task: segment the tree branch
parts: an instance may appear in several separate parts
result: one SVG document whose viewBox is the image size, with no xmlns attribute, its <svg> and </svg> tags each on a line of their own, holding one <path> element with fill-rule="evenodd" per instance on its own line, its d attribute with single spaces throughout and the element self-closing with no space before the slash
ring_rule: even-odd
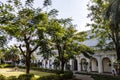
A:
<svg viewBox="0 0 120 80">
<path fill-rule="evenodd" d="M 31 49 L 31 53 L 33 53 L 39 46 L 40 45 L 36 45 L 33 49 L 32 51 Z"/>
<path fill-rule="evenodd" d="M 24 57 L 26 57 L 26 54 L 25 56 L 24 52 L 21 47 L 21 43 L 19 47 L 19 48 Z"/>
</svg>

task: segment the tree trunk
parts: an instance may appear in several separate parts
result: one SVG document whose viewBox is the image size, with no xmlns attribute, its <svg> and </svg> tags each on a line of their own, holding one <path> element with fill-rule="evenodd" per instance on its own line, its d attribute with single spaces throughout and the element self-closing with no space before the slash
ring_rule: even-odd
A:
<svg viewBox="0 0 120 80">
<path fill-rule="evenodd" d="M 117 44 L 115 45 L 116 49 L 117 56 L 118 66 L 120 66 L 120 45 L 119 47 L 120 44 Z M 118 67 L 117 69 L 119 76 L 120 74 L 120 69 Z"/>
<path fill-rule="evenodd" d="M 26 74 L 29 74 L 30 72 L 30 54 L 28 52 L 28 55 L 26 57 Z"/>
<path fill-rule="evenodd" d="M 65 62 L 63 59 L 61 62 L 61 71 L 63 74 L 64 70 Z"/>
<path fill-rule="evenodd" d="M 119 61 L 120 63 L 120 48 L 117 48 L 116 52 L 117 50 L 117 61 Z"/>
</svg>

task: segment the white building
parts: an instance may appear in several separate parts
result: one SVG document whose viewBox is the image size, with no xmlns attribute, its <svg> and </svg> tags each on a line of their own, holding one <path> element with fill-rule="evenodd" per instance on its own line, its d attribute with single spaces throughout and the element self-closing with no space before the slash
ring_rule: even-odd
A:
<svg viewBox="0 0 120 80">
<path fill-rule="evenodd" d="M 72 58 L 69 62 L 71 71 L 72 70 L 75 71 L 86 72 L 84 71 L 90 72 L 105 73 L 112 73 L 112 71 L 114 67 L 113 65 L 116 59 L 116 55 L 115 51 L 96 51 L 94 55 L 92 55 L 92 58 L 88 59 L 90 58 L 86 58 L 83 54 L 81 54 L 75 57 L 77 58 L 73 60 Z M 44 58 L 40 55 L 35 55 L 36 57 L 36 62 L 42 62 L 42 68 L 52 68 L 53 70 L 54 66 L 52 63 L 53 63 L 55 59 L 56 58 L 52 57 L 48 60 L 42 59 Z M 98 43 L 98 40 L 96 39 L 90 39 L 92 40 L 87 40 L 84 42 L 83 43 L 88 46 L 93 47 Z M 88 31 L 88 34 L 91 34 L 87 37 L 91 37 L 93 34 L 92 35 L 90 31 Z"/>
</svg>

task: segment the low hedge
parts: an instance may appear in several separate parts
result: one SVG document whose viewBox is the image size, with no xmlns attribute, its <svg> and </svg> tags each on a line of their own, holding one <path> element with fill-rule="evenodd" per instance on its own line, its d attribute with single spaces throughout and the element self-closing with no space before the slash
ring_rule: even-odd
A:
<svg viewBox="0 0 120 80">
<path fill-rule="evenodd" d="M 11 64 L 0 64 L 0 68 L 10 68 L 15 67 Z"/>
<path fill-rule="evenodd" d="M 62 73 L 61 70 L 49 69 L 36 67 L 31 67 L 30 69 L 38 71 L 47 72 L 52 73 L 61 74 Z M 17 66 L 20 68 L 25 69 L 27 67 L 21 66 Z"/>
<path fill-rule="evenodd" d="M 0 75 L 0 80 L 37 80 L 35 79 L 33 74 L 22 74 L 21 76 L 20 74 L 18 78 L 15 76 L 6 77 L 2 75 Z"/>
</svg>

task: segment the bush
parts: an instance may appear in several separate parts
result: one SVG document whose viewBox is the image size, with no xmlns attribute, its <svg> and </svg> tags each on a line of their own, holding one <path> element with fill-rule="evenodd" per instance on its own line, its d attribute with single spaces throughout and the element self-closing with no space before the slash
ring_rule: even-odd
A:
<svg viewBox="0 0 120 80">
<path fill-rule="evenodd" d="M 0 75 L 0 80 L 6 80 L 6 77 L 2 75 Z"/>
<path fill-rule="evenodd" d="M 59 74 L 61 74 L 61 71 L 60 70 L 48 69 L 41 68 L 37 67 L 31 67 L 32 70 L 35 70 L 45 72 L 49 72 Z M 19 66 L 19 68 L 25 69 L 27 67 L 23 66 Z"/>
<path fill-rule="evenodd" d="M 64 78 L 62 79 L 69 79 L 73 78 L 73 72 L 71 71 L 65 71 L 62 77 Z"/>
<path fill-rule="evenodd" d="M 17 76 L 11 76 L 6 79 L 8 80 L 19 80 L 15 77 Z"/>
<path fill-rule="evenodd" d="M 0 68 L 8 68 L 15 67 L 13 65 L 9 64 L 0 64 Z"/>
<path fill-rule="evenodd" d="M 32 80 L 32 79 L 34 76 L 34 74 L 23 74 L 19 76 L 18 79 L 19 80 Z"/>
</svg>

